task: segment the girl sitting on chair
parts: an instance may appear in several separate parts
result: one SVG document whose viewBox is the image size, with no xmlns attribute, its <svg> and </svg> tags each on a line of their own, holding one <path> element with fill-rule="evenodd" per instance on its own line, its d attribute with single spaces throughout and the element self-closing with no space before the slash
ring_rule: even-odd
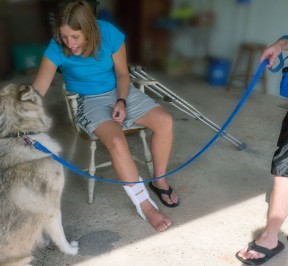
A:
<svg viewBox="0 0 288 266">
<path fill-rule="evenodd" d="M 121 125 L 128 127 L 135 123 L 151 129 L 151 147 L 154 169 L 154 177 L 165 175 L 172 144 L 172 127 L 173 123 L 171 115 L 149 97 L 130 84 L 125 51 L 124 35 L 108 22 L 96 20 L 92 10 L 88 3 L 82 0 L 78 0 L 69 3 L 62 9 L 56 20 L 54 36 L 45 52 L 39 71 L 32 85 L 34 89 L 38 91 L 41 96 L 45 95 L 59 66 L 64 77 L 67 91 L 76 92 L 80 95 L 82 106 L 77 118 L 80 127 L 94 140 L 96 135 L 106 146 L 111 156 L 112 165 L 119 180 L 126 182 L 135 182 L 142 179 L 138 176 L 138 171 L 130 153 Z M 135 205 L 138 213 L 152 225 L 155 230 L 161 232 L 167 229 L 171 224 L 170 219 L 160 212 L 157 206 L 151 199 L 143 183 L 124 185 L 125 190 Z M 179 199 L 164 178 L 150 183 L 150 187 L 156 194 L 164 205 L 171 207 L 179 206 Z"/>
</svg>

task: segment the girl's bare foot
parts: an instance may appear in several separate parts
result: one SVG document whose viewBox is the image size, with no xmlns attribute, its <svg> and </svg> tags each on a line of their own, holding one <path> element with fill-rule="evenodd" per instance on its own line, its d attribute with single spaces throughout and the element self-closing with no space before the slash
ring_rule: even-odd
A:
<svg viewBox="0 0 288 266">
<path fill-rule="evenodd" d="M 171 224 L 171 220 L 169 219 L 163 214 L 156 209 L 155 208 L 147 199 L 140 204 L 142 210 L 145 215 L 147 220 L 152 226 L 156 231 L 161 232 L 166 231 L 164 230 L 168 229 Z"/>
</svg>

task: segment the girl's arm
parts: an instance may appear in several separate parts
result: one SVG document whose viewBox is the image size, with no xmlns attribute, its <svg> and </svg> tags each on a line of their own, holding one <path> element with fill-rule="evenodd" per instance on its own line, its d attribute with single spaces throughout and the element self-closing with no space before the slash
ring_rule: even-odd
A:
<svg viewBox="0 0 288 266">
<path fill-rule="evenodd" d="M 266 59 L 268 59 L 269 62 L 267 66 L 269 68 L 273 66 L 274 65 L 277 58 L 280 53 L 285 50 L 288 50 L 288 39 L 284 38 L 281 38 L 275 42 L 264 51 L 262 55 L 260 60 L 261 62 Z"/>
<path fill-rule="evenodd" d="M 32 87 L 42 96 L 44 96 L 48 90 L 51 84 L 56 72 L 57 68 L 51 60 L 44 56 L 40 65 L 40 67 L 37 74 L 35 79 L 32 84 Z"/>
<path fill-rule="evenodd" d="M 127 64 L 126 51 L 125 44 L 123 43 L 119 50 L 114 54 L 112 56 L 114 64 L 114 67 L 116 75 L 116 83 L 118 95 L 118 99 L 122 99 L 126 100 L 127 96 L 128 96 L 128 92 L 130 81 L 128 69 Z M 119 101 L 119 102 L 115 104 L 114 110 L 112 116 L 115 121 L 117 121 L 122 122 L 124 119 L 126 115 L 125 108 L 125 102 L 123 101 Z"/>
</svg>

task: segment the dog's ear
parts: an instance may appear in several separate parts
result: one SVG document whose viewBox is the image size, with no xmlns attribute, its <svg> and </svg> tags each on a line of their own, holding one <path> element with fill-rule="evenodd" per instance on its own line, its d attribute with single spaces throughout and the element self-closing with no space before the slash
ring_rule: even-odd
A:
<svg viewBox="0 0 288 266">
<path fill-rule="evenodd" d="M 20 88 L 19 92 L 20 100 L 23 101 L 33 101 L 35 97 L 33 96 L 35 96 L 34 92 L 35 93 L 32 87 L 33 86 L 27 85 L 22 85 Z"/>
</svg>

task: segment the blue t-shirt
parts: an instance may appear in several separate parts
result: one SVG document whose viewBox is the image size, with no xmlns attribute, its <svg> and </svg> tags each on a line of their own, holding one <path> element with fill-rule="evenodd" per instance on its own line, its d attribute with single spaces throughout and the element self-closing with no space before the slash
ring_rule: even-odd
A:
<svg viewBox="0 0 288 266">
<path fill-rule="evenodd" d="M 125 38 L 124 34 L 107 21 L 97 20 L 98 25 L 101 35 L 101 43 L 99 51 L 96 58 L 92 56 L 85 58 L 81 55 L 76 56 L 72 54 L 71 56 L 67 57 L 64 53 L 61 46 L 52 38 L 44 54 L 49 59 L 58 67 L 60 68 L 63 74 L 67 90 L 72 92 L 76 92 L 82 95 L 92 95 L 101 94 L 112 90 L 116 88 L 116 78 L 113 63 L 112 55 L 119 50 L 123 43 Z"/>
</svg>

